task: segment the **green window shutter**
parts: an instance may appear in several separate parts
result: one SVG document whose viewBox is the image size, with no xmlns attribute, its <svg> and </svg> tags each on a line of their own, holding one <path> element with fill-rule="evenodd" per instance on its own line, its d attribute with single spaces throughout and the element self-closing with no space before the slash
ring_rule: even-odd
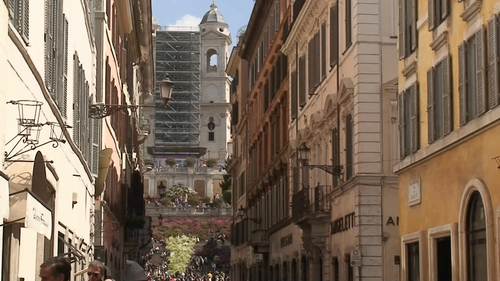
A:
<svg viewBox="0 0 500 281">
<path fill-rule="evenodd" d="M 439 0 L 428 0 L 428 20 L 429 30 L 433 30 L 435 27 L 435 21 L 436 23 L 435 14 L 435 1 L 441 1 Z"/>
<path fill-rule="evenodd" d="M 27 43 L 29 40 L 29 15 L 29 1 L 31 0 L 20 0 L 18 1 L 22 3 L 22 16 L 21 20 L 22 24 L 21 26 L 22 28 L 22 32 L 21 32 L 24 39 Z"/>
<path fill-rule="evenodd" d="M 466 85 L 467 77 L 466 64 L 465 66 L 466 60 L 466 43 L 459 46 L 459 85 L 460 107 L 460 121 L 461 125 L 465 125 L 467 122 L 467 100 Z"/>
<path fill-rule="evenodd" d="M 475 35 L 476 45 L 476 70 L 477 92 L 477 116 L 485 112 L 487 107 L 486 70 L 485 53 L 486 49 L 485 46 L 484 33 L 485 33 L 483 28 Z"/>
<path fill-rule="evenodd" d="M 443 96 L 442 94 L 443 102 L 443 127 L 444 135 L 448 134 L 452 131 L 453 127 L 453 108 L 452 91 L 451 58 L 449 55 L 443 62 L 443 87 Z"/>
<path fill-rule="evenodd" d="M 406 24 L 405 10 L 406 0 L 400 0 L 399 3 L 399 38 L 398 36 L 399 44 L 399 55 L 400 59 L 404 59 L 406 54 L 405 49 L 405 29 L 407 25 Z"/>
<path fill-rule="evenodd" d="M 400 158 L 402 159 L 406 156 L 405 151 L 405 121 L 404 100 L 404 92 L 401 92 L 398 98 L 398 102 L 399 122 L 399 138 L 400 146 L 399 144 L 400 152 Z"/>
<path fill-rule="evenodd" d="M 498 29 L 499 21 L 498 17 L 494 17 L 493 19 L 488 22 L 487 31 L 487 46 L 488 76 L 488 107 L 491 109 L 495 107 L 499 104 L 500 93 L 499 84 L 500 83 L 499 78 L 499 60 L 500 62 L 499 53 L 499 44 Z"/>
<path fill-rule="evenodd" d="M 418 85 L 414 84 L 410 89 L 410 97 L 409 97 L 411 101 L 410 106 L 411 133 L 411 152 L 414 153 L 419 149 L 419 108 L 418 89 Z"/>
<path fill-rule="evenodd" d="M 432 67 L 427 73 L 427 93 L 428 91 L 427 104 L 428 126 L 428 143 L 433 143 L 435 139 L 435 119 L 434 96 L 434 70 Z"/>
</svg>

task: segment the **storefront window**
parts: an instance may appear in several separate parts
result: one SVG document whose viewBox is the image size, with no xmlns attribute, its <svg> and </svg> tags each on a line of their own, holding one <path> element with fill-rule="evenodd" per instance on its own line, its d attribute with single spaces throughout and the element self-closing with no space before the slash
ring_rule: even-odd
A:
<svg viewBox="0 0 500 281">
<path fill-rule="evenodd" d="M 479 192 L 474 192 L 471 196 L 468 208 L 467 218 L 468 260 L 468 281 L 478 281 L 487 280 L 487 256 L 486 233 L 486 224 L 484 206 Z"/>
</svg>

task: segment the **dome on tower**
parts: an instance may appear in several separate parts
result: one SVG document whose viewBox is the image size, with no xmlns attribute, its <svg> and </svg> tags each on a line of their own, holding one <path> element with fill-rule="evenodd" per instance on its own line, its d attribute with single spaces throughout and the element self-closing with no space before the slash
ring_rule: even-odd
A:
<svg viewBox="0 0 500 281">
<path fill-rule="evenodd" d="M 219 11 L 217 6 L 215 3 L 215 1 L 214 0 L 210 6 L 210 10 L 204 15 L 200 24 L 213 23 L 225 23 L 225 21 L 222 15 Z"/>
</svg>

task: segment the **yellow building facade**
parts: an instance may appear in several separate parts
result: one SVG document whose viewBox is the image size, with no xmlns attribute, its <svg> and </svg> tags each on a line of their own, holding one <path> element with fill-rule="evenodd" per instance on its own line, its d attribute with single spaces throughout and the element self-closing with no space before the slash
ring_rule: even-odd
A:
<svg viewBox="0 0 500 281">
<path fill-rule="evenodd" d="M 400 188 L 401 280 L 416 281 L 438 280 L 487 281 L 500 280 L 500 187 L 500 165 L 496 160 L 500 153 L 500 49 L 499 44 L 500 16 L 500 0 L 443 1 L 439 0 L 410 0 L 400 1 L 399 68 L 399 92 L 400 162 L 393 168 L 400 177 Z"/>
</svg>

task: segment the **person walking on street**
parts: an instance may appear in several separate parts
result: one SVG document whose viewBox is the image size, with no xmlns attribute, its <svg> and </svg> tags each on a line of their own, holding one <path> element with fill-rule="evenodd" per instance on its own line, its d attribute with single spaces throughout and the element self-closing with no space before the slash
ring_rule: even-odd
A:
<svg viewBox="0 0 500 281">
<path fill-rule="evenodd" d="M 71 264 L 67 259 L 58 257 L 54 257 L 41 264 L 40 271 L 39 275 L 42 281 L 70 281 Z"/>
<path fill-rule="evenodd" d="M 107 273 L 106 266 L 101 262 L 97 260 L 95 260 L 91 262 L 90 263 L 87 270 L 87 274 L 89 278 L 89 281 L 110 281 L 113 279 L 107 279 Z"/>
</svg>

